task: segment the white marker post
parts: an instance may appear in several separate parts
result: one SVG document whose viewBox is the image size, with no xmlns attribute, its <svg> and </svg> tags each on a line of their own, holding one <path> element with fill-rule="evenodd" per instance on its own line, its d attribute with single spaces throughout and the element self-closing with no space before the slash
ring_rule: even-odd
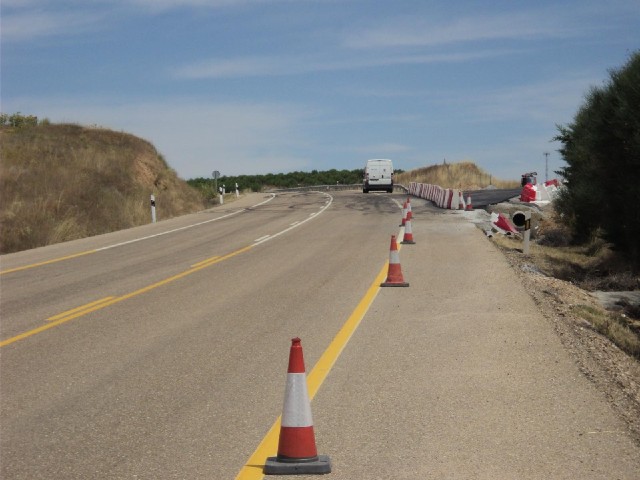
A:
<svg viewBox="0 0 640 480">
<path fill-rule="evenodd" d="M 223 189 L 221 186 L 219 189 L 219 201 L 220 205 L 224 204 Z"/>
<path fill-rule="evenodd" d="M 152 223 L 156 223 L 156 209 L 155 198 L 154 194 L 151 194 L 150 198 L 151 210 Z"/>
<path fill-rule="evenodd" d="M 514 224 L 519 230 L 523 231 L 523 254 L 529 254 L 530 236 L 531 220 L 531 212 L 529 211 L 524 212 L 519 211 L 512 214 L 512 220 Z"/>
<path fill-rule="evenodd" d="M 239 190 L 238 183 L 235 183 L 235 193 L 237 199 L 239 196 Z"/>
<path fill-rule="evenodd" d="M 531 218 L 531 212 L 527 211 L 525 214 L 524 236 L 523 249 L 523 254 L 528 255 L 529 253 L 530 238 Z"/>
</svg>

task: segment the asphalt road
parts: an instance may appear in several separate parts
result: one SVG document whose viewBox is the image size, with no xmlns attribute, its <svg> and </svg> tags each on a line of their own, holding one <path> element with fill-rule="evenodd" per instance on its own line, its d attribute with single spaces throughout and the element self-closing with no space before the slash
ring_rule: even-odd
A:
<svg viewBox="0 0 640 480">
<path fill-rule="evenodd" d="M 390 235 L 398 232 L 402 195 L 330 192 L 247 197 L 212 210 L 127 231 L 0 257 L 2 329 L 0 335 L 0 474 L 6 479 L 203 478 L 261 478 L 261 464 L 249 460 L 281 412 L 290 340 L 294 335 L 302 338 L 319 453 L 331 456 L 334 478 L 639 478 L 640 451 L 606 403 L 577 369 L 498 251 L 462 214 L 439 212 L 422 200 L 413 199 L 415 245 L 402 245 L 400 255 L 407 288 L 378 289 L 379 276 L 385 272 Z M 335 364 L 323 362 L 333 351 Z"/>
<path fill-rule="evenodd" d="M 503 202 L 515 197 L 519 197 L 522 190 L 522 188 L 517 188 L 515 189 L 484 189 L 480 190 L 464 191 L 463 195 L 466 202 L 469 196 L 471 196 L 473 208 L 485 208 L 490 205 Z"/>
</svg>

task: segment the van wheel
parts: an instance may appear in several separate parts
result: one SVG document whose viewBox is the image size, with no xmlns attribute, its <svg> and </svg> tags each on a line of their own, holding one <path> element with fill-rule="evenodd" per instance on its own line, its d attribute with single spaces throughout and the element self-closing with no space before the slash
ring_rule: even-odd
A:
<svg viewBox="0 0 640 480">
<path fill-rule="evenodd" d="M 369 190 L 365 189 L 363 189 L 363 193 L 369 193 Z"/>
</svg>

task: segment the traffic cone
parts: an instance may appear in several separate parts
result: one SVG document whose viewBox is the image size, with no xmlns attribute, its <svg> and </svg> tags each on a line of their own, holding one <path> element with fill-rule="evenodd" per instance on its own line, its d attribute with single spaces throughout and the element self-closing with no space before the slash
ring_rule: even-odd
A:
<svg viewBox="0 0 640 480">
<path fill-rule="evenodd" d="M 506 232 L 507 235 L 515 234 L 519 233 L 516 227 L 512 223 L 509 219 L 507 219 L 504 215 L 500 213 L 497 219 L 492 223 L 497 227 Z"/>
<path fill-rule="evenodd" d="M 410 214 L 406 222 L 404 234 L 403 239 L 400 244 L 415 244 L 415 242 L 413 239 Z"/>
<path fill-rule="evenodd" d="M 318 455 L 316 445 L 309 399 L 308 394 L 302 346 L 300 338 L 292 338 L 289 358 L 288 371 L 277 457 L 267 457 L 264 470 L 265 474 L 285 475 L 296 474 L 325 474 L 331 472 L 331 464 L 328 455 Z"/>
<path fill-rule="evenodd" d="M 402 220 L 400 226 L 401 227 L 405 226 L 406 222 L 407 214 L 407 202 L 405 202 L 402 208 Z"/>
<path fill-rule="evenodd" d="M 465 204 L 463 195 L 462 191 L 459 191 L 459 203 L 458 210 L 465 210 Z"/>
<path fill-rule="evenodd" d="M 387 278 L 380 286 L 383 287 L 408 287 L 409 283 L 404 282 L 399 259 L 399 254 L 395 235 L 392 235 L 391 240 L 389 262 Z"/>
<path fill-rule="evenodd" d="M 408 212 L 412 212 L 411 204 L 410 201 L 410 197 L 408 197 L 406 203 Z"/>
<path fill-rule="evenodd" d="M 467 198 L 466 210 L 468 211 L 473 210 L 472 201 L 471 202 L 471 198 L 470 194 Z"/>
</svg>

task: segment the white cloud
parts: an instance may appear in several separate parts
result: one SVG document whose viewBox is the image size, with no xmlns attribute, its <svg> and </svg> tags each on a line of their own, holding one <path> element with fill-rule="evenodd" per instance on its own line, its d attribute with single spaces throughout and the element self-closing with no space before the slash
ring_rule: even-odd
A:
<svg viewBox="0 0 640 480">
<path fill-rule="evenodd" d="M 382 25 L 371 26 L 358 32 L 346 35 L 344 44 L 348 47 L 361 49 L 366 48 L 430 46 L 438 46 L 463 42 L 473 42 L 490 40 L 564 37 L 573 33 L 569 27 L 558 19 L 537 13 L 523 12 L 514 14 L 501 14 L 462 18 L 452 21 L 447 24 L 422 17 L 403 17 L 390 20 Z"/>
<path fill-rule="evenodd" d="M 105 28 L 119 21 L 123 16 L 153 14 L 176 8 L 216 8 L 240 6 L 287 0 L 3 0 L 2 25 L 2 41 L 21 41 L 43 37 L 63 35 L 72 35 L 95 31 L 96 28 Z"/>
<path fill-rule="evenodd" d="M 256 56 L 232 58 L 217 58 L 194 63 L 174 69 L 173 76 L 184 79 L 207 79 L 292 75 L 328 71 L 339 71 L 399 65 L 442 63 L 457 63 L 499 56 L 513 53 L 514 51 L 503 49 L 455 53 L 390 55 L 348 56 L 338 59 L 333 58 L 328 60 L 324 57 L 304 55 L 298 56 L 291 55 L 271 56 Z"/>
<path fill-rule="evenodd" d="M 66 35 L 80 33 L 92 30 L 99 26 L 104 18 L 101 14 L 93 12 L 50 12 L 37 10 L 39 11 L 24 11 L 13 13 L 4 12 L 2 16 L 2 41 L 22 40 L 55 35 Z"/>
</svg>

